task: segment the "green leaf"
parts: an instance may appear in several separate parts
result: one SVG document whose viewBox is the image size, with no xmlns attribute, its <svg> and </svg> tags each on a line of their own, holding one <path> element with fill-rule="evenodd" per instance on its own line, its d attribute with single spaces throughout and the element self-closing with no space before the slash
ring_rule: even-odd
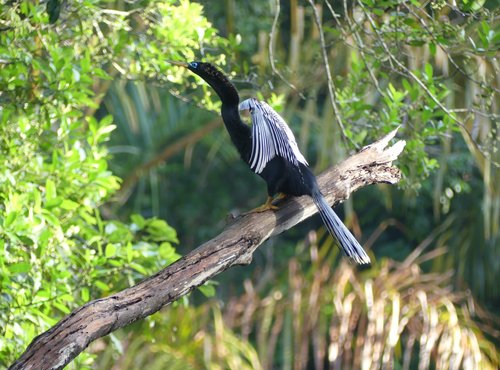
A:
<svg viewBox="0 0 500 370">
<path fill-rule="evenodd" d="M 116 129 L 116 125 L 107 125 L 99 128 L 97 133 L 97 137 L 100 138 L 104 136 L 106 136 L 114 130 Z"/>
<path fill-rule="evenodd" d="M 215 296 L 216 291 L 214 287 L 211 285 L 203 285 L 198 287 L 199 291 L 206 297 L 209 298 Z"/>
<path fill-rule="evenodd" d="M 116 126 L 112 126 L 111 130 L 110 127 L 110 126 L 113 121 L 113 116 L 109 114 L 110 115 L 107 115 L 103 118 L 100 121 L 100 125 L 104 131 L 102 132 L 111 132 L 114 128 L 115 130 Z"/>
<path fill-rule="evenodd" d="M 481 9 L 484 5 L 486 0 L 462 0 L 458 3 L 460 10 L 467 12 L 475 12 Z"/>
<path fill-rule="evenodd" d="M 145 218 L 138 214 L 132 214 L 130 217 L 133 224 L 135 224 L 138 228 L 140 230 L 144 228 L 144 226 L 146 223 Z"/>
<path fill-rule="evenodd" d="M 159 248 L 159 253 L 160 257 L 164 258 L 169 263 L 171 263 L 175 261 L 180 258 L 180 255 L 177 253 L 175 248 L 168 242 L 162 242 Z"/>
<path fill-rule="evenodd" d="M 47 290 L 42 290 L 44 289 L 40 290 L 36 293 L 36 297 L 41 298 L 44 300 L 52 298 L 52 297 L 51 293 Z"/>
<path fill-rule="evenodd" d="M 425 72 L 428 81 L 432 81 L 433 79 L 433 68 L 431 64 L 430 63 L 426 63 L 424 69 L 425 67 Z"/>
<path fill-rule="evenodd" d="M 104 292 L 105 292 L 109 291 L 109 287 L 103 282 L 99 280 L 97 280 L 93 281 L 93 283 L 97 288 Z"/>
<path fill-rule="evenodd" d="M 73 210 L 79 207 L 79 204 L 71 200 L 67 199 L 66 199 L 62 201 L 60 205 L 61 208 L 67 210 Z"/>
<path fill-rule="evenodd" d="M 8 269 L 11 273 L 15 274 L 20 273 L 25 273 L 31 270 L 31 264 L 27 262 L 20 262 L 9 265 L 8 264 Z"/>
<path fill-rule="evenodd" d="M 59 310 L 65 314 L 69 314 L 71 312 L 69 308 L 65 305 L 61 303 L 57 302 L 54 302 L 53 304 L 55 308 L 59 309 Z"/>
<path fill-rule="evenodd" d="M 432 56 L 435 56 L 436 54 L 436 44 L 432 42 L 430 43 L 429 44 L 429 49 Z"/>
<path fill-rule="evenodd" d="M 45 188 L 45 194 L 46 200 L 50 200 L 56 198 L 57 194 L 56 191 L 56 187 L 54 182 L 52 179 L 48 178 L 46 181 Z"/>
<path fill-rule="evenodd" d="M 61 197 L 55 197 L 50 199 L 45 202 L 45 208 L 50 209 L 61 206 L 61 205 L 63 202 L 63 198 Z"/>
<path fill-rule="evenodd" d="M 115 245 L 113 244 L 108 244 L 105 249 L 105 257 L 108 258 L 114 257 L 116 254 L 117 249 Z"/>
<path fill-rule="evenodd" d="M 88 302 L 90 299 L 90 293 L 88 288 L 85 287 L 81 289 L 81 297 L 84 302 Z"/>
<path fill-rule="evenodd" d="M 51 212 L 49 210 L 43 209 L 42 211 L 42 215 L 43 215 L 45 220 L 53 226 L 58 227 L 60 227 L 60 222 L 58 217 L 56 216 Z"/>
<path fill-rule="evenodd" d="M 12 225 L 12 224 L 17 218 L 19 214 L 17 211 L 13 211 L 8 213 L 6 219 L 5 217 L 3 225 L 5 229 L 6 228 L 7 228 Z"/>
<path fill-rule="evenodd" d="M 203 295 L 208 298 L 213 297 L 215 296 L 216 292 L 215 285 L 217 284 L 213 281 L 208 281 L 203 285 L 199 286 L 198 288 Z"/>
<path fill-rule="evenodd" d="M 163 241 L 178 242 L 176 231 L 171 227 L 163 220 L 157 219 L 152 219 L 147 222 L 146 226 L 146 230 L 150 235 L 152 240 L 159 241 Z"/>
<path fill-rule="evenodd" d="M 132 268 L 141 274 L 145 276 L 149 275 L 148 274 L 147 270 L 142 266 L 139 264 L 135 262 L 131 262 L 130 265 L 131 269 Z"/>
</svg>

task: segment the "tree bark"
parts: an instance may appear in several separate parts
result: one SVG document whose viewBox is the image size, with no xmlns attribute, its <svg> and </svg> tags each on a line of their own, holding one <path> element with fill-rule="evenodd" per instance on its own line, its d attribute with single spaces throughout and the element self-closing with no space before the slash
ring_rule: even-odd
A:
<svg viewBox="0 0 500 370">
<path fill-rule="evenodd" d="M 75 310 L 46 332 L 36 337 L 17 361 L 9 369 L 61 369 L 69 363 L 93 341 L 129 324 L 154 313 L 166 305 L 178 299 L 231 266 L 251 263 L 253 253 L 266 239 L 279 234 L 316 213 L 317 209 L 309 196 L 287 199 L 281 204 L 279 210 L 248 214 L 235 218 L 219 235 L 203 244 L 171 265 L 134 286 L 108 297 L 92 301 Z M 403 150 L 405 142 L 400 140 L 388 148 L 388 143 L 396 134 L 396 129 L 380 140 L 364 148 L 356 154 L 318 176 L 318 183 L 325 197 L 330 204 L 339 202 L 348 198 L 351 193 L 364 186 L 377 183 L 397 183 L 400 178 L 400 171 L 391 164 Z"/>
</svg>

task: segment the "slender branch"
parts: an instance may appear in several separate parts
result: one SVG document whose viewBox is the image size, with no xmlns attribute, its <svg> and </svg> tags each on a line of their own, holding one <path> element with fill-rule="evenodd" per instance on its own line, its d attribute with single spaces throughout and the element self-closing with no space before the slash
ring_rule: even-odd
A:
<svg viewBox="0 0 500 370">
<path fill-rule="evenodd" d="M 232 266 L 251 263 L 253 252 L 267 239 L 283 232 L 316 213 L 317 210 L 309 196 L 291 198 L 282 203 L 277 212 L 251 213 L 237 218 L 216 237 L 202 245 L 171 265 L 136 285 L 108 297 L 92 301 L 77 309 L 46 332 L 35 338 L 22 355 L 9 369 L 13 370 L 38 370 L 61 369 L 69 363 L 93 341 L 129 324 L 150 315 L 183 296 L 210 279 Z M 396 135 L 396 129 L 382 139 L 366 147 L 340 164 L 326 171 L 318 177 L 318 183 L 327 200 L 331 204 L 347 199 L 354 191 L 369 184 L 382 183 L 397 183 L 400 178 L 400 171 L 392 165 L 404 148 L 405 142 L 400 140 L 388 148 L 389 141 Z"/>
<path fill-rule="evenodd" d="M 482 88 L 485 88 L 485 82 L 477 80 L 471 76 L 460 66 L 457 63 L 453 58 L 447 47 L 438 41 L 436 37 L 432 31 L 426 23 L 423 17 L 420 16 L 407 4 L 403 2 L 402 5 L 413 15 L 416 20 L 418 20 L 428 35 L 440 48 L 447 56 L 451 64 L 467 79 L 478 85 Z M 424 8 L 418 10 L 427 16 L 426 17 L 432 20 L 432 17 L 426 12 Z M 492 85 L 488 86 L 496 92 L 500 92 L 500 89 L 496 88 Z"/>
<path fill-rule="evenodd" d="M 273 73 L 277 75 L 285 84 L 296 92 L 297 92 L 301 99 L 305 100 L 306 98 L 303 93 L 298 90 L 296 86 L 287 80 L 275 66 L 274 53 L 275 42 L 278 22 L 279 17 L 280 13 L 280 0 L 276 0 L 275 3 L 276 8 L 276 12 L 271 29 L 269 37 L 269 59 L 271 67 Z"/>
<path fill-rule="evenodd" d="M 386 95 L 381 89 L 378 82 L 374 72 L 370 66 L 367 59 L 366 54 L 366 48 L 362 39 L 358 32 L 354 26 L 349 16 L 348 11 L 346 0 L 343 1 L 344 8 L 344 15 L 347 22 L 359 48 L 360 55 L 366 67 L 370 77 L 376 89 L 383 98 Z M 333 8 L 328 0 L 326 0 L 327 7 L 328 7 L 333 17 L 337 20 L 338 15 L 335 12 Z M 342 26 L 340 22 L 338 22 L 339 26 L 344 34 L 344 38 L 345 38 L 347 42 L 347 33 Z"/>
<path fill-rule="evenodd" d="M 500 114 L 490 113 L 485 112 L 472 108 L 458 108 L 454 109 L 450 109 L 450 112 L 461 113 L 473 113 L 480 116 L 491 119 L 492 120 L 496 120 L 500 119 Z"/>
<path fill-rule="evenodd" d="M 343 137 L 345 141 L 349 142 L 356 148 L 360 148 L 357 144 L 349 138 L 346 132 L 342 119 L 341 114 L 336 102 L 336 96 L 334 83 L 331 74 L 328 57 L 326 49 L 326 44 L 322 25 L 320 17 L 316 7 L 313 0 L 308 0 L 310 4 L 313 11 L 315 23 L 318 28 L 323 62 L 326 71 L 328 88 L 330 100 L 332 107 Z"/>
</svg>

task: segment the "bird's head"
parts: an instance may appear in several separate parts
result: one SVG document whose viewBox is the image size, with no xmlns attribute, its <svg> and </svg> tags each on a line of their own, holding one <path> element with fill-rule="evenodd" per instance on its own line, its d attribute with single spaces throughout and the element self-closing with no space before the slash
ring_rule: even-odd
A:
<svg viewBox="0 0 500 370">
<path fill-rule="evenodd" d="M 228 80 L 227 79 L 222 72 L 218 70 L 215 66 L 210 63 L 203 62 L 197 61 L 193 61 L 188 63 L 184 62 L 179 62 L 171 61 L 170 63 L 174 65 L 180 66 L 188 69 L 199 76 L 203 79 L 210 84 L 219 82 Z"/>
<path fill-rule="evenodd" d="M 210 63 L 196 61 L 188 62 L 190 63 L 171 61 L 169 63 L 174 65 L 183 67 L 188 69 L 199 76 L 209 84 L 218 94 L 223 102 L 223 103 L 228 102 L 238 104 L 239 98 L 237 91 L 233 84 L 229 80 L 220 70 Z"/>
</svg>

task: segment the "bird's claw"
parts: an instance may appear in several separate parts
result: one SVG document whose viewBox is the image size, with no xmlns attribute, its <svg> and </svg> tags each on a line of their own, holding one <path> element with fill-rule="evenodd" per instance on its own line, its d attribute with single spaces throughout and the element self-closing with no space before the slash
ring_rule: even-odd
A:
<svg viewBox="0 0 500 370">
<path fill-rule="evenodd" d="M 267 203 L 250 211 L 250 213 L 259 213 L 264 212 L 268 210 L 277 210 L 280 208 L 272 204 L 267 204 Z"/>
<path fill-rule="evenodd" d="M 248 212 L 247 213 L 247 214 L 252 213 L 259 213 L 264 212 L 270 210 L 277 210 L 280 208 L 272 204 L 273 202 L 273 197 L 269 196 L 266 201 L 266 203 Z"/>
</svg>

